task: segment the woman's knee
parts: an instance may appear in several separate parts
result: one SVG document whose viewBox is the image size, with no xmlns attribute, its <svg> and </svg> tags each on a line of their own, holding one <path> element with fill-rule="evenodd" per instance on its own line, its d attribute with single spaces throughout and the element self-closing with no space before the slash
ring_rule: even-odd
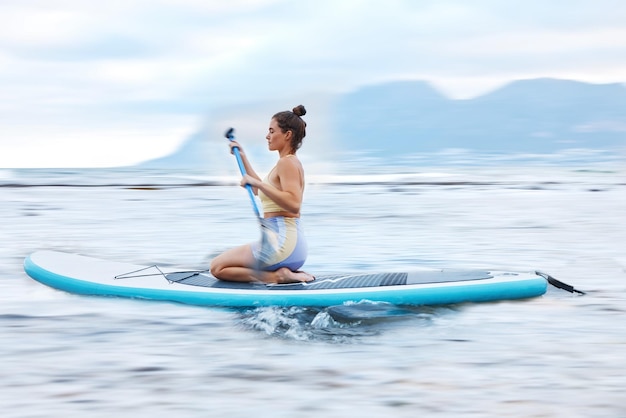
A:
<svg viewBox="0 0 626 418">
<path fill-rule="evenodd" d="M 211 261 L 209 268 L 210 272 L 213 276 L 218 277 L 224 266 L 220 263 L 219 256 L 218 256 Z"/>
<path fill-rule="evenodd" d="M 210 263 L 209 269 L 212 275 L 219 278 L 221 273 L 228 267 L 244 267 L 248 266 L 253 258 L 249 245 L 242 246 L 230 249 L 215 257 Z"/>
</svg>

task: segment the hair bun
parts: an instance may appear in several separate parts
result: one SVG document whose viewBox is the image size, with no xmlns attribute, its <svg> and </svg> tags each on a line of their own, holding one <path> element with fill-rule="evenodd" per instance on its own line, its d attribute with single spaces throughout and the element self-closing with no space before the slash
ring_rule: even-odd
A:
<svg viewBox="0 0 626 418">
<path fill-rule="evenodd" d="M 299 105 L 295 107 L 294 107 L 292 111 L 295 114 L 300 117 L 305 115 L 306 114 L 306 110 L 304 106 L 303 105 Z"/>
</svg>

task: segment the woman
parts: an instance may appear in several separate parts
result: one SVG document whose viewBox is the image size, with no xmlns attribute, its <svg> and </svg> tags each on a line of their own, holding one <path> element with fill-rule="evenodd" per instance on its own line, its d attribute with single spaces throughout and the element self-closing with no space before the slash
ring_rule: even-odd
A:
<svg viewBox="0 0 626 418">
<path fill-rule="evenodd" d="M 264 215 L 264 233 L 267 239 L 260 242 L 245 245 L 228 250 L 211 261 L 210 272 L 220 280 L 245 282 L 286 283 L 308 282 L 314 280 L 313 275 L 297 270 L 304 264 L 307 254 L 307 247 L 300 221 L 300 213 L 304 188 L 304 170 L 296 154 L 302 143 L 305 133 L 306 124 L 301 117 L 307 113 L 303 105 L 299 105 L 291 111 L 279 112 L 272 117 L 266 137 L 270 151 L 278 151 L 280 159 L 263 181 L 253 170 L 241 146 L 235 141 L 230 142 L 231 152 L 233 147 L 238 147 L 247 173 L 241 180 L 241 186 L 251 185 L 255 194 L 259 195 Z"/>
</svg>

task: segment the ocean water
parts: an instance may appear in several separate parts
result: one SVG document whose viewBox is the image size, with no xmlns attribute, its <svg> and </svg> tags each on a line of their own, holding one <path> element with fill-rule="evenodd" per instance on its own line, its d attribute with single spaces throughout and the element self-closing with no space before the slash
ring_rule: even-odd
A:
<svg viewBox="0 0 626 418">
<path fill-rule="evenodd" d="M 76 296 L 50 289 L 30 279 L 22 270 L 23 257 L 36 250 L 51 249 L 140 264 L 153 263 L 170 266 L 206 267 L 212 256 L 232 246 L 257 239 L 259 233 L 247 196 L 232 173 L 211 176 L 201 171 L 167 171 L 128 169 L 0 170 L 2 230 L 0 285 L 0 408 L 3 417 L 309 417 L 414 417 L 422 415 L 453 417 L 626 417 L 626 166 L 624 159 L 572 154 L 564 158 L 448 155 L 439 165 L 421 158 L 394 164 L 356 157 L 328 171 L 309 172 L 303 218 L 311 250 L 305 269 L 316 274 L 344 271 L 399 271 L 421 266 L 541 270 L 588 293 L 580 297 L 552 287 L 544 296 L 528 300 L 432 307 L 353 306 L 318 309 L 303 307 L 235 310 L 123 299 Z"/>
</svg>

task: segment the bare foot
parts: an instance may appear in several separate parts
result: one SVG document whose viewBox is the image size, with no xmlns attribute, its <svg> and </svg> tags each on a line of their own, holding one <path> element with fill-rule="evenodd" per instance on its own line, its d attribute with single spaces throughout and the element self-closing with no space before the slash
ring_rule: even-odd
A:
<svg viewBox="0 0 626 418">
<path fill-rule="evenodd" d="M 276 271 L 277 277 L 276 283 L 280 284 L 299 283 L 306 282 L 310 282 L 315 280 L 314 276 L 308 273 L 301 271 L 292 271 L 285 267 Z"/>
</svg>

